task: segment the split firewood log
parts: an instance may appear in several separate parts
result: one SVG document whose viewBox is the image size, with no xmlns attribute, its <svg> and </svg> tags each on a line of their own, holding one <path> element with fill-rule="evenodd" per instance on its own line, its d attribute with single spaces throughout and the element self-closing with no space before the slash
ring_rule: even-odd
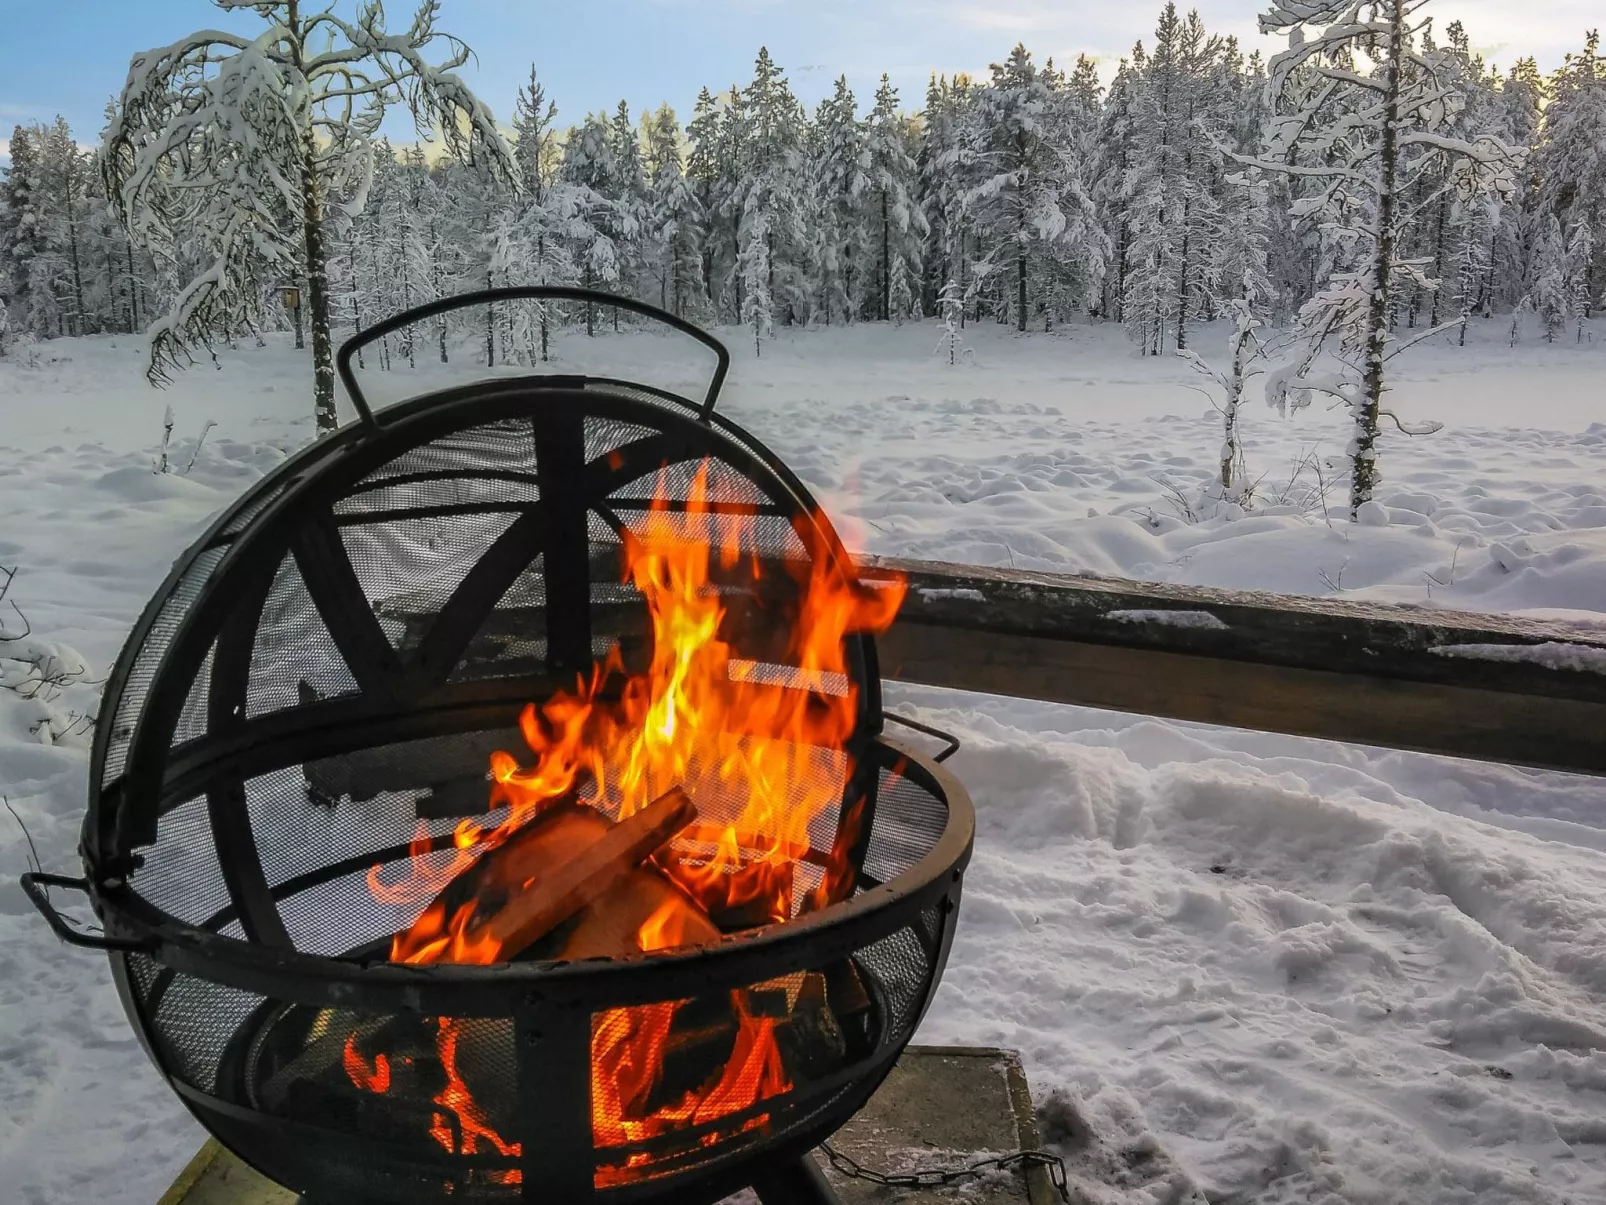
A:
<svg viewBox="0 0 1606 1205">
<path fill-rule="evenodd" d="M 662 948 L 718 944 L 722 934 L 699 905 L 654 868 L 634 869 L 619 879 L 580 913 L 574 927 L 552 957 L 563 960 L 636 955 L 643 951 L 642 930 L 651 920 L 656 939 L 647 943 Z"/>
<path fill-rule="evenodd" d="M 637 866 L 696 817 L 695 804 L 677 787 L 617 824 L 594 809 L 570 803 L 554 807 L 519 830 L 503 844 L 487 852 L 443 890 L 408 931 L 426 941 L 467 908 L 470 912 L 460 930 L 491 962 L 513 958 L 628 877 Z"/>
</svg>

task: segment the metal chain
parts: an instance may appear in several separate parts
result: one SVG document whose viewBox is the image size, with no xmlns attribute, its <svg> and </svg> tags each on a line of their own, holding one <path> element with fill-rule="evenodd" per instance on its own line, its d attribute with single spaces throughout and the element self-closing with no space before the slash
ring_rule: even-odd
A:
<svg viewBox="0 0 1606 1205">
<path fill-rule="evenodd" d="M 883 1186 L 904 1188 L 940 1187 L 978 1176 L 989 1168 L 1009 1169 L 1043 1167 L 1062 1200 L 1070 1202 L 1066 1168 L 1062 1158 L 1047 1151 L 1036 1149 L 1021 1150 L 1010 1154 L 981 1159 L 959 1167 L 921 1169 L 902 1173 L 888 1173 L 866 1168 L 851 1157 L 822 1142 L 820 1148 L 834 1168 L 842 1175 Z"/>
</svg>

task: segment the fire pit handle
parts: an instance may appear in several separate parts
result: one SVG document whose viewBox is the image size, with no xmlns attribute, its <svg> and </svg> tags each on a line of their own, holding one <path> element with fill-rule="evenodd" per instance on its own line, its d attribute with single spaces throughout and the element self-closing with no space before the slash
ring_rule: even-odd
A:
<svg viewBox="0 0 1606 1205">
<path fill-rule="evenodd" d="M 336 355 L 337 371 L 363 424 L 376 430 L 381 426 L 357 384 L 351 365 L 357 351 L 407 326 L 444 313 L 476 305 L 519 300 L 582 302 L 616 307 L 658 321 L 703 344 L 715 353 L 718 362 L 703 401 L 697 409 L 698 420 L 706 422 L 711 416 L 730 366 L 730 352 L 718 338 L 691 322 L 655 306 L 628 297 L 587 289 L 564 286 L 511 286 L 474 291 L 445 297 L 401 312 L 343 342 Z"/>
<path fill-rule="evenodd" d="M 66 943 L 79 947 L 107 951 L 128 951 L 149 952 L 155 947 L 152 941 L 111 937 L 101 934 L 88 933 L 73 927 L 51 902 L 48 893 L 48 887 L 58 887 L 90 894 L 90 887 L 86 879 L 42 872 L 30 872 L 22 875 L 20 881 L 22 889 L 58 937 Z"/>
<path fill-rule="evenodd" d="M 889 711 L 883 713 L 885 719 L 945 742 L 947 747 L 931 759 L 939 763 L 944 762 L 960 749 L 962 743 L 958 737 L 929 725 Z"/>
</svg>

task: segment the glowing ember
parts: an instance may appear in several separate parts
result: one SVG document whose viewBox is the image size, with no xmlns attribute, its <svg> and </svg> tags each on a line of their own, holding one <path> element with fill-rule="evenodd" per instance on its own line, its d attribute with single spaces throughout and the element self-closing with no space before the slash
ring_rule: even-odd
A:
<svg viewBox="0 0 1606 1205">
<path fill-rule="evenodd" d="M 354 1032 L 348 1038 L 344 1048 L 343 1063 L 346 1073 L 354 1085 L 366 1091 L 382 1094 L 389 1090 L 391 1079 L 389 1060 L 384 1053 L 377 1054 L 371 1067 L 357 1048 L 357 1036 Z"/>
</svg>

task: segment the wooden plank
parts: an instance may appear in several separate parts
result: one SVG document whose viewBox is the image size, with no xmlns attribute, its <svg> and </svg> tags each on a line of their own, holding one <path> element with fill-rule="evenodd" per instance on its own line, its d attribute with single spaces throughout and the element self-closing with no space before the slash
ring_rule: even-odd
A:
<svg viewBox="0 0 1606 1205">
<path fill-rule="evenodd" d="M 882 675 L 895 680 L 1298 735 L 1594 774 L 1606 772 L 1606 622 L 1594 629 L 1561 621 L 1418 607 L 992 568 L 896 558 L 862 558 L 860 571 L 871 583 L 897 574 L 908 579 L 908 594 L 893 629 L 878 639 Z M 486 625 L 505 640 L 539 631 L 539 619 L 511 607 Z M 762 582 L 792 589 L 793 574 L 776 564 Z M 624 630 L 641 625 L 622 614 L 603 617 Z"/>
<path fill-rule="evenodd" d="M 895 572 L 908 576 L 910 592 L 896 623 L 878 642 L 882 675 L 890 679 L 1253 729 L 1595 774 L 1606 772 L 1606 673 L 1535 661 L 1445 655 L 1433 650 L 1458 646 L 1564 645 L 1581 665 L 1606 667 L 1606 636 L 1554 622 L 1405 607 L 881 559 L 864 564 L 868 578 Z"/>
</svg>

